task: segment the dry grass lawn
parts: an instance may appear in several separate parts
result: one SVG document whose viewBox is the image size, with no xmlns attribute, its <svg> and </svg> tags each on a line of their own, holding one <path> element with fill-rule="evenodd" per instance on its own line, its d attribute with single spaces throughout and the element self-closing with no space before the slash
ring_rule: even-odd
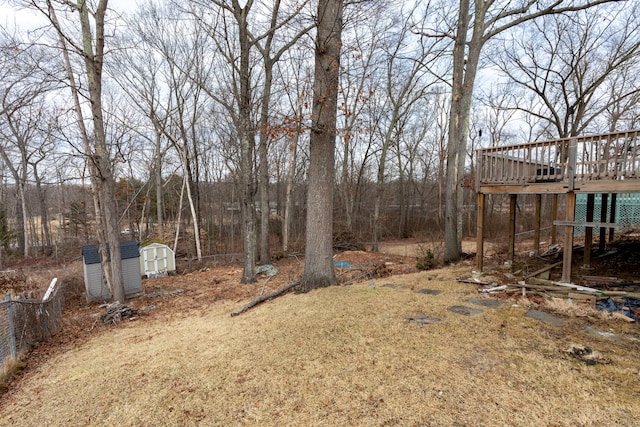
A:
<svg viewBox="0 0 640 427">
<path fill-rule="evenodd" d="M 620 322 L 599 323 L 595 318 L 567 318 L 562 329 L 523 316 L 526 310 L 509 302 L 499 309 L 481 307 L 483 314 L 466 317 L 446 310 L 453 305 L 474 306 L 464 300 L 478 295 L 475 286 L 455 282 L 454 277 L 469 274 L 469 270 L 444 269 L 283 296 L 232 319 L 229 315 L 238 302 L 213 302 L 204 310 L 190 310 L 179 316 L 154 316 L 123 324 L 53 358 L 25 375 L 18 388 L 0 399 L 0 424 L 16 426 L 492 426 L 640 426 L 640 345 L 638 327 Z M 611 362 L 590 366 L 564 352 L 572 344 L 589 345 Z M 404 318 L 420 313 L 442 321 L 420 326 Z M 598 328 L 617 333 L 613 338 L 585 332 L 584 327 L 592 322 Z M 439 296 L 416 293 L 421 287 L 443 291 Z M 403 286 L 397 290 L 383 286 L 390 283 Z"/>
</svg>

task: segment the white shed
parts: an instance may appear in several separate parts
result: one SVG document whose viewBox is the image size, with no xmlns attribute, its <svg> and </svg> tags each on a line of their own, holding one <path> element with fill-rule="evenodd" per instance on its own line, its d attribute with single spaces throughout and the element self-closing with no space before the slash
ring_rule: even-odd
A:
<svg viewBox="0 0 640 427">
<path fill-rule="evenodd" d="M 140 248 L 140 269 L 143 274 L 150 278 L 166 276 L 168 273 L 176 271 L 175 253 L 171 248 L 164 244 L 156 243 L 152 243 Z"/>
<path fill-rule="evenodd" d="M 111 298 L 111 294 L 106 283 L 101 265 L 101 258 L 98 245 L 86 245 L 82 247 L 85 286 L 87 295 L 87 301 L 104 301 Z M 136 240 L 120 241 L 120 246 L 123 278 L 125 290 L 125 295 L 128 296 L 142 291 L 142 285 L 139 260 L 140 256 Z"/>
</svg>

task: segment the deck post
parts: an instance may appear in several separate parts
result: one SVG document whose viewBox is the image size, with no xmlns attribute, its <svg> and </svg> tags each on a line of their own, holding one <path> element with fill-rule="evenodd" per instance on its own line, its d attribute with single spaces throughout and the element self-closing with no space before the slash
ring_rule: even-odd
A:
<svg viewBox="0 0 640 427">
<path fill-rule="evenodd" d="M 541 198 L 542 198 L 541 194 L 535 194 L 535 209 L 534 232 L 534 250 L 537 255 L 540 251 L 540 241 L 541 219 Z"/>
<path fill-rule="evenodd" d="M 552 210 L 551 217 L 552 215 L 551 222 L 551 245 L 555 245 L 557 242 L 557 227 L 555 224 L 555 220 L 557 219 L 558 211 L 558 194 L 553 194 L 552 197 Z"/>
<path fill-rule="evenodd" d="M 565 225 L 565 234 L 563 256 L 563 270 L 561 282 L 571 283 L 571 273 L 573 249 L 574 225 Z M 576 196 L 575 192 L 568 192 L 566 196 L 566 221 L 570 222 L 574 222 L 575 218 Z"/>
<path fill-rule="evenodd" d="M 604 192 L 601 196 L 601 206 L 600 221 L 604 223 L 608 222 L 607 219 L 607 214 L 608 198 L 609 194 Z M 599 251 L 604 252 L 606 248 L 606 241 L 607 229 L 603 227 L 600 227 L 599 240 Z"/>
<path fill-rule="evenodd" d="M 574 191 L 575 187 L 575 182 L 577 162 L 577 142 L 575 138 L 570 141 L 569 149 L 568 168 L 568 191 Z"/>
<path fill-rule="evenodd" d="M 517 194 L 510 194 L 510 205 L 509 240 L 509 261 L 513 270 L 513 265 L 515 258 L 515 232 L 516 214 Z"/>
<path fill-rule="evenodd" d="M 617 193 L 613 193 L 611 196 L 611 205 L 610 209 L 609 222 L 614 223 L 616 222 L 616 211 L 617 197 Z M 610 229 L 609 227 L 609 237 L 608 241 L 611 242 L 614 240 L 614 234 L 615 228 L 611 227 Z"/>
<path fill-rule="evenodd" d="M 591 253 L 593 241 L 593 227 L 585 227 L 585 242 L 583 264 L 583 268 L 590 268 L 591 264 Z M 586 222 L 593 222 L 594 218 L 594 214 L 595 194 L 590 193 L 587 194 L 586 217 Z"/>
<path fill-rule="evenodd" d="M 476 238 L 477 242 L 476 255 L 476 265 L 477 271 L 482 272 L 483 270 L 484 239 L 484 232 L 485 210 L 485 194 L 478 192 L 477 195 L 477 223 Z"/>
</svg>

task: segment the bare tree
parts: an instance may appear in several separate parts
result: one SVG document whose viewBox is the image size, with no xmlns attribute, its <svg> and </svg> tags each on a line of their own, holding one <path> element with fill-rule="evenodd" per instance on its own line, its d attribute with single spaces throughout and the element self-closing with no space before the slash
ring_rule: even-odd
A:
<svg viewBox="0 0 640 427">
<path fill-rule="evenodd" d="M 337 99 L 339 83 L 340 57 L 343 10 L 343 0 L 319 0 L 317 12 L 317 28 L 315 52 L 315 68 L 313 92 L 313 99 L 307 205 L 307 218 L 305 264 L 301 287 L 306 291 L 335 284 L 337 280 L 335 274 L 333 262 L 333 190 L 335 178 L 334 169 L 336 130 Z"/>
<path fill-rule="evenodd" d="M 636 69 L 640 61 L 640 21 L 636 10 L 629 12 L 628 7 L 618 7 L 613 10 L 609 9 L 606 14 L 594 9 L 587 10 L 571 15 L 551 15 L 537 21 L 526 30 L 514 31 L 511 37 L 502 45 L 504 54 L 499 56 L 492 55 L 492 62 L 523 92 L 523 96 L 514 99 L 511 108 L 532 116 L 540 123 L 539 128 L 546 131 L 544 137 L 565 137 L 579 135 L 589 129 L 595 132 L 613 130 L 618 119 L 637 102 L 640 95 L 637 77 L 630 74 L 630 70 Z M 603 120 L 610 110 L 609 120 Z"/>
<path fill-rule="evenodd" d="M 419 119 L 413 116 L 414 111 L 421 111 L 420 104 L 425 102 L 425 98 L 429 93 L 430 87 L 437 84 L 438 80 L 431 77 L 434 69 L 443 52 L 440 48 L 438 43 L 423 39 L 412 40 L 410 19 L 400 18 L 401 25 L 389 35 L 383 48 L 385 57 L 385 75 L 384 80 L 385 96 L 384 100 L 386 107 L 380 123 L 381 143 L 378 163 L 373 221 L 374 225 L 373 238 L 377 245 L 379 237 L 379 220 L 385 186 L 386 168 L 389 155 L 394 146 L 399 147 L 404 134 L 412 122 L 416 123 Z M 403 168 L 399 164 L 398 178 L 402 179 Z M 410 10 L 408 16 L 412 16 L 415 10 Z M 401 204 L 406 203 L 403 199 Z"/>
<path fill-rule="evenodd" d="M 29 0 L 21 3 L 39 12 L 47 19 L 54 29 L 58 42 L 58 48 L 62 53 L 78 125 L 83 143 L 83 153 L 86 157 L 90 171 L 94 204 L 104 275 L 114 301 L 124 302 L 125 295 L 120 253 L 118 217 L 114 191 L 115 183 L 111 158 L 107 141 L 102 104 L 103 70 L 105 55 L 107 0 L 99 0 L 94 9 L 88 2 L 81 0 L 74 2 L 48 0 L 44 2 Z M 86 120 L 83 100 L 87 100 L 91 118 Z M 75 68 L 72 59 L 72 54 L 81 60 L 81 65 Z M 78 74 L 82 77 L 83 82 L 78 81 Z"/>
<path fill-rule="evenodd" d="M 28 181 L 31 172 L 38 179 L 37 166 L 39 154 L 45 152 L 48 144 L 43 141 L 42 129 L 44 125 L 45 108 L 43 99 L 47 93 L 57 88 L 57 83 L 52 76 L 55 71 L 51 64 L 55 64 L 48 52 L 38 45 L 21 40 L 2 29 L 0 33 L 0 74 L 2 81 L 0 88 L 0 116 L 3 120 L 0 124 L 0 155 L 14 180 L 18 205 L 16 220 L 18 227 L 18 249 L 25 257 L 29 256 L 30 239 L 28 226 L 31 213 L 27 195 Z M 50 243 L 47 227 L 46 240 Z M 32 239 L 37 239 L 35 233 Z"/>
</svg>

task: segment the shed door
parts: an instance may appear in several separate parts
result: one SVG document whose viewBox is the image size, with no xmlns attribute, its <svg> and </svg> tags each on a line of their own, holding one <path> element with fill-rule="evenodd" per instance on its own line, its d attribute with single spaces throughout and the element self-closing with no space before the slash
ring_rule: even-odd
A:
<svg viewBox="0 0 640 427">
<path fill-rule="evenodd" d="M 143 254 L 145 270 L 145 274 L 156 274 L 162 272 L 166 272 L 168 269 L 168 263 L 166 247 L 162 246 L 154 246 L 152 247 L 147 247 L 143 249 Z"/>
</svg>

